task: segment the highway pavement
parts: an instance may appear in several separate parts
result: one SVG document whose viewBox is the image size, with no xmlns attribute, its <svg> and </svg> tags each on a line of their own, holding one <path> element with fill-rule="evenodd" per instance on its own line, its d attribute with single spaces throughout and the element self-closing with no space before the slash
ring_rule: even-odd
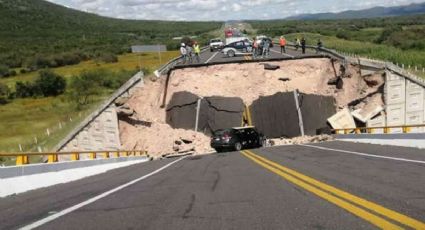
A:
<svg viewBox="0 0 425 230">
<path fill-rule="evenodd" d="M 395 229 L 409 228 L 425 229 L 425 151 L 420 149 L 349 143 L 335 141 L 317 144 L 281 146 L 244 151 L 158 160 L 115 170 L 77 181 L 0 199 L 0 229 L 32 228 L 49 229 L 255 229 Z"/>
<path fill-rule="evenodd" d="M 209 49 L 201 53 L 200 58 L 200 62 L 198 63 L 195 58 L 192 63 L 195 64 L 204 64 L 222 62 L 228 62 L 237 61 L 252 60 L 253 58 L 251 54 L 244 55 L 232 57 L 228 57 L 220 51 L 216 51 L 212 52 Z M 307 49 L 306 54 L 302 54 L 301 49 L 297 50 L 291 47 L 287 47 L 286 53 L 280 53 L 280 46 L 275 45 L 274 47 L 270 49 L 270 56 L 262 58 L 258 56 L 256 60 L 264 60 L 278 58 L 289 58 L 300 57 L 308 55 L 310 56 L 315 54 L 315 52 L 311 50 Z M 190 63 L 186 63 L 186 65 L 188 64 Z"/>
</svg>

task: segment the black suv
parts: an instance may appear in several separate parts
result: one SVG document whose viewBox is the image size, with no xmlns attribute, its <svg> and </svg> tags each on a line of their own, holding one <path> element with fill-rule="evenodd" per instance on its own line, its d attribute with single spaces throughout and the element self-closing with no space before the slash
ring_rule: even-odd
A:
<svg viewBox="0 0 425 230">
<path fill-rule="evenodd" d="M 218 153 L 228 149 L 233 150 L 239 151 L 244 148 L 256 148 L 261 147 L 265 144 L 265 139 L 263 135 L 258 132 L 254 127 L 236 127 L 238 128 L 225 129 L 219 130 L 215 132 L 211 140 L 211 147 L 215 149 Z"/>
</svg>

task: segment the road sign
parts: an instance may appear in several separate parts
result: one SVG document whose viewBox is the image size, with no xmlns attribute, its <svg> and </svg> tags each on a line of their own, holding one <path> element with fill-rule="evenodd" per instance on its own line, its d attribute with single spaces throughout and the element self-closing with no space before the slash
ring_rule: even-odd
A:
<svg viewBox="0 0 425 230">
<path fill-rule="evenodd" d="M 166 52 L 167 50 L 166 46 L 164 45 L 133 45 L 135 46 L 131 46 L 132 53 L 140 53 L 147 52 L 158 52 L 159 61 L 159 65 L 163 64 L 162 63 L 161 52 Z M 140 54 L 139 58 L 139 65 L 140 71 L 142 71 L 141 56 Z"/>
<path fill-rule="evenodd" d="M 167 50 L 166 46 L 164 45 L 133 45 L 135 46 L 131 46 L 132 53 L 152 52 L 166 52 Z"/>
</svg>

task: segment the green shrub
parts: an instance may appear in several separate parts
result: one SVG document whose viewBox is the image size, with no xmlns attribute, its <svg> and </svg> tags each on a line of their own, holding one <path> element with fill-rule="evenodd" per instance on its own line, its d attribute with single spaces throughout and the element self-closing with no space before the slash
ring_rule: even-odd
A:
<svg viewBox="0 0 425 230">
<path fill-rule="evenodd" d="M 8 77 L 9 75 L 9 68 L 7 66 L 1 65 L 0 66 L 0 77 Z"/>
<path fill-rule="evenodd" d="M 64 93 L 66 88 L 66 82 L 65 78 L 49 70 L 41 70 L 39 74 L 38 78 L 36 79 L 35 84 L 40 90 L 43 96 L 47 97 L 50 96 L 56 96 Z"/>
<path fill-rule="evenodd" d="M 71 101 L 75 102 L 77 105 L 77 107 L 82 107 L 80 106 L 87 105 L 90 101 L 91 97 L 100 94 L 101 91 L 98 84 L 97 80 L 88 74 L 86 73 L 81 74 L 83 75 L 73 77 L 71 81 L 70 87 L 70 91 L 68 95 Z"/>
<path fill-rule="evenodd" d="M 107 63 L 114 63 L 118 62 L 118 57 L 115 55 L 111 53 L 106 53 L 102 54 L 99 58 L 100 61 Z"/>
<path fill-rule="evenodd" d="M 64 93 L 66 88 L 66 82 L 65 78 L 49 70 L 41 70 L 37 79 L 33 82 L 25 82 L 17 81 L 15 85 L 16 97 L 24 98 L 28 97 L 45 96 L 43 97 L 53 96 L 57 96 Z"/>
<path fill-rule="evenodd" d="M 6 85 L 2 83 L 0 83 L 0 105 L 3 105 L 8 103 L 8 99 L 10 95 L 11 91 L 9 87 Z"/>
</svg>

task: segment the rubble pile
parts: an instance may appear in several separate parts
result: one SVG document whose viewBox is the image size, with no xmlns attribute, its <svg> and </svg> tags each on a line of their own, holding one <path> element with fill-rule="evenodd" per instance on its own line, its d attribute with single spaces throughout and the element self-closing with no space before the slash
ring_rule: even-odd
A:
<svg viewBox="0 0 425 230">
<path fill-rule="evenodd" d="M 281 138 L 271 139 L 268 141 L 271 146 L 285 145 L 299 144 L 316 143 L 327 141 L 331 141 L 335 139 L 332 136 L 328 135 L 317 135 L 315 136 L 307 136 L 291 138 Z"/>
<path fill-rule="evenodd" d="M 261 96 L 270 96 L 280 92 L 288 92 L 297 90 L 301 93 L 335 97 L 337 111 L 348 111 L 348 116 L 353 119 L 353 114 L 357 122 L 365 122 L 380 113 L 384 104 L 382 99 L 384 79 L 381 73 L 364 77 L 361 77 L 357 66 L 350 65 L 346 68 L 336 61 L 331 61 L 327 58 L 292 60 L 258 63 L 228 64 L 206 66 L 193 68 L 177 69 L 171 72 L 165 100 L 165 106 L 161 107 L 166 88 L 166 82 L 164 78 L 147 79 L 144 86 L 134 91 L 129 98 L 121 101 L 117 105 L 118 109 L 121 140 L 124 149 L 146 149 L 151 155 L 160 156 L 166 154 L 175 154 L 185 152 L 206 153 L 212 150 L 209 146 L 210 138 L 203 134 L 192 130 L 174 129 L 166 122 L 166 109 L 174 94 L 185 91 L 203 98 L 216 96 L 225 97 L 239 97 L 245 105 L 250 105 Z M 288 140 L 284 139 L 273 140 L 277 143 L 302 143 L 329 140 L 330 136 L 319 136 Z M 342 81 L 340 90 L 332 79 Z"/>
</svg>

